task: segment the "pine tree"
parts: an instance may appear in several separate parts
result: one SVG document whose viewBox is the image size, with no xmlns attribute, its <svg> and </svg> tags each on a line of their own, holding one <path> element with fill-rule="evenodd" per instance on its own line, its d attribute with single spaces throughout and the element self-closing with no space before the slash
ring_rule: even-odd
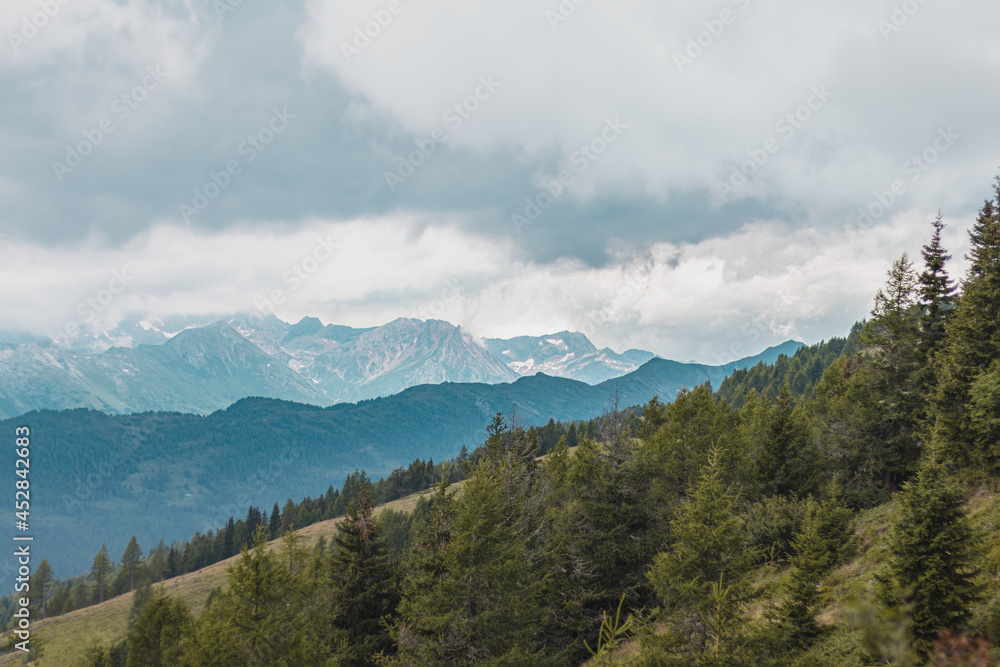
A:
<svg viewBox="0 0 1000 667">
<path fill-rule="evenodd" d="M 946 453 L 955 461 L 965 464 L 995 464 L 1000 453 L 996 451 L 996 442 L 982 441 L 970 409 L 970 391 L 978 376 L 987 372 L 1000 355 L 1000 177 L 994 184 L 995 199 L 985 202 L 970 233 L 969 268 L 962 286 L 962 293 L 947 326 L 947 340 L 935 360 L 938 383 L 933 399 L 934 427 L 947 447 Z"/>
<path fill-rule="evenodd" d="M 814 467 L 810 465 L 809 428 L 802 412 L 795 408 L 787 385 L 783 385 L 773 407 L 767 415 L 764 427 L 763 440 L 757 459 L 758 481 L 762 484 L 764 495 L 784 495 L 810 491 L 810 480 Z"/>
<path fill-rule="evenodd" d="M 912 605 L 913 635 L 925 649 L 938 630 L 961 629 L 969 619 L 971 606 L 978 599 L 979 591 L 975 579 L 977 573 L 975 537 L 969 521 L 965 495 L 947 477 L 932 448 L 929 456 L 924 459 L 915 478 L 908 483 L 899 497 L 899 512 L 892 529 L 888 567 L 880 578 L 882 598 L 894 604 L 907 603 Z"/>
<path fill-rule="evenodd" d="M 227 568 L 227 589 L 215 597 L 204 613 L 199 618 L 198 627 L 185 651 L 185 664 L 221 664 L 260 665 L 273 664 L 277 656 L 291 656 L 293 635 L 288 629 L 295 626 L 294 605 L 301 603 L 290 592 L 289 574 L 279 561 L 278 556 L 268 548 L 269 531 L 266 526 L 258 525 L 253 536 L 252 548 L 243 546 L 238 560 Z"/>
<path fill-rule="evenodd" d="M 149 591 L 149 597 L 139 607 L 126 636 L 126 643 L 128 651 L 128 665 L 148 667 L 167 667 L 181 663 L 181 642 L 184 636 L 191 632 L 192 617 L 185 602 L 166 593 L 160 586 Z"/>
<path fill-rule="evenodd" d="M 441 593 L 448 574 L 446 559 L 450 544 L 454 537 L 454 492 L 450 491 L 446 475 L 438 485 L 431 500 L 428 515 L 419 532 L 408 559 L 406 576 L 402 583 L 402 597 L 400 605 L 400 621 L 396 638 L 402 658 L 417 664 L 433 664 L 452 654 L 455 633 L 452 629 L 454 612 L 452 601 Z"/>
<path fill-rule="evenodd" d="M 751 592 L 749 576 L 754 555 L 748 550 L 742 519 L 736 510 L 738 495 L 722 481 L 721 451 L 714 449 L 709 455 L 707 464 L 702 467 L 698 480 L 671 525 L 673 541 L 669 550 L 656 556 L 647 575 L 662 603 L 661 612 L 670 629 L 660 638 L 650 640 L 647 650 L 661 660 L 680 655 L 697 656 L 703 664 L 736 664 L 741 618 L 739 610 L 749 599 Z M 724 654 L 714 661 L 707 659 L 725 648 Z M 726 623 L 719 623 L 719 619 L 728 619 Z"/>
<path fill-rule="evenodd" d="M 137 542 L 136 538 L 133 534 L 121 559 L 121 565 L 127 574 L 129 581 L 130 591 L 135 591 L 136 575 L 137 571 L 143 561 L 143 553 Z"/>
<path fill-rule="evenodd" d="M 835 491 L 831 498 L 821 503 L 810 498 L 807 504 L 806 517 L 802 527 L 793 540 L 793 552 L 789 577 L 784 586 L 785 598 L 779 612 L 780 620 L 784 623 L 791 645 L 800 645 L 815 637 L 820 630 L 815 618 L 819 605 L 819 585 L 839 559 L 842 549 L 848 541 L 851 512 L 842 505 Z"/>
<path fill-rule="evenodd" d="M 540 583 L 532 561 L 537 560 L 537 517 L 534 512 L 538 466 L 535 460 L 539 443 L 521 427 L 507 428 L 501 417 L 489 426 L 484 455 L 463 487 L 463 496 L 454 502 L 454 511 L 442 535 L 447 545 L 442 549 L 435 547 L 420 560 L 421 567 L 408 578 L 399 642 L 402 660 L 419 664 L 465 664 L 476 662 L 499 664 L 538 664 L 540 647 L 538 636 L 542 620 Z M 426 540 L 435 528 L 425 528 L 421 540 Z M 423 581 L 426 588 L 418 591 L 413 583 Z"/>
<path fill-rule="evenodd" d="M 271 540 L 276 539 L 280 536 L 281 518 L 280 510 L 277 502 L 275 502 L 269 519 L 269 529 Z"/>
<path fill-rule="evenodd" d="M 222 558 L 226 559 L 236 554 L 235 533 L 235 526 L 234 517 L 230 516 L 223 530 L 224 535 L 223 537 Z"/>
<path fill-rule="evenodd" d="M 31 587 L 34 594 L 33 597 L 39 601 L 42 619 L 47 617 L 47 601 L 52 592 L 52 587 L 54 580 L 54 574 L 46 559 L 43 559 L 38 566 L 35 573 L 31 579 Z"/>
<path fill-rule="evenodd" d="M 941 234 L 945 226 L 940 212 L 933 223 L 934 232 L 930 243 L 923 247 L 922 254 L 924 261 L 924 269 L 919 278 L 920 301 L 923 308 L 921 320 L 923 357 L 928 360 L 945 338 L 947 319 L 954 305 L 956 289 L 946 270 L 946 264 L 951 258 L 944 249 L 941 242 Z"/>
<path fill-rule="evenodd" d="M 108 554 L 106 543 L 103 543 L 101 548 L 93 562 L 91 570 L 91 577 L 96 585 L 97 603 L 103 603 L 105 598 L 105 589 L 113 566 Z"/>
<path fill-rule="evenodd" d="M 347 645 L 339 657 L 350 664 L 375 664 L 375 656 L 379 654 L 390 655 L 393 651 L 393 643 L 386 627 L 395 619 L 399 598 L 397 567 L 385 549 L 381 539 L 381 526 L 374 516 L 369 487 L 367 483 L 350 504 L 343 520 L 338 524 L 330 560 L 330 577 L 333 588 L 334 625 L 347 633 Z"/>
</svg>

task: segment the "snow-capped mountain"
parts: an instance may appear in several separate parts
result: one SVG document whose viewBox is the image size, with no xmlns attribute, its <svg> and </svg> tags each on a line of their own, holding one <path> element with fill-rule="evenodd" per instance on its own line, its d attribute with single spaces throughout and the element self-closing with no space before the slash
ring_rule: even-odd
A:
<svg viewBox="0 0 1000 667">
<path fill-rule="evenodd" d="M 540 373 L 595 384 L 633 372 L 656 357 L 652 353 L 633 349 L 620 354 L 608 349 L 597 349 L 583 334 L 565 331 L 547 336 L 480 340 L 457 326 L 438 320 L 397 319 L 379 327 L 361 328 L 325 324 L 309 316 L 292 325 L 272 316 L 236 315 L 207 325 L 189 317 L 173 321 L 125 320 L 119 328 L 76 341 L 73 347 L 61 347 L 52 342 L 0 343 L 0 418 L 15 416 L 34 409 L 92 408 L 112 413 L 174 411 L 207 414 L 248 396 L 277 398 L 323 406 L 391 395 L 417 385 L 449 382 L 499 384 Z M 739 365 L 737 361 L 724 367 L 685 365 L 705 369 L 706 377 L 721 379 Z M 782 347 L 787 354 L 801 344 L 789 343 Z M 744 360 L 748 365 L 767 355 Z"/>
<path fill-rule="evenodd" d="M 632 349 L 620 355 L 609 348 L 598 350 L 583 333 L 564 331 L 559 333 L 539 337 L 523 336 L 510 339 L 485 339 L 486 348 L 497 357 L 503 360 L 509 368 L 519 375 L 531 375 L 541 372 L 553 376 L 570 378 L 594 384 L 632 371 L 656 356 L 652 352 Z"/>
</svg>

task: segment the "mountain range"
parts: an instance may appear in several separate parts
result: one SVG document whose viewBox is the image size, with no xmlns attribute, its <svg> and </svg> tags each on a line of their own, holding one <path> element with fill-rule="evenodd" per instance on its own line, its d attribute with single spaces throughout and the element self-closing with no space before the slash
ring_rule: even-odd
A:
<svg viewBox="0 0 1000 667">
<path fill-rule="evenodd" d="M 595 385 L 540 373 L 503 383 L 449 382 L 416 385 L 389 397 L 323 407 L 274 399 L 245 398 L 207 416 L 177 412 L 147 412 L 113 415 L 90 409 L 33 411 L 0 423 L 0 432 L 13 433 L 16 426 L 27 426 L 31 429 L 32 525 L 37 547 L 60 572 L 82 571 L 104 541 L 116 552 L 133 533 L 144 546 L 161 538 L 172 540 L 220 526 L 229 515 L 243 516 L 251 503 L 270 508 L 272 502 L 318 494 L 359 467 L 378 477 L 417 458 L 439 460 L 455 456 L 464 444 L 471 450 L 482 441 L 486 427 L 496 412 L 515 413 L 523 425 L 542 425 L 551 418 L 566 421 L 595 417 L 609 408 L 617 393 L 620 406 L 642 404 L 655 395 L 670 399 L 683 387 L 719 381 L 736 367 L 768 362 L 795 351 L 799 344 L 787 343 L 750 359 L 717 368 L 653 358 L 631 373 Z M 130 358 L 131 367 L 151 372 L 201 378 L 205 393 L 220 394 L 231 376 L 244 383 L 270 382 L 272 387 L 301 388 L 302 378 L 270 357 L 225 324 L 189 331 L 183 357 L 168 343 L 114 351 L 109 359 Z M 0 462 L 13 467 L 14 447 L 1 451 Z M 188 401 L 177 384 L 160 391 Z M 228 342 L 228 356 L 211 347 L 221 339 Z M 247 362 L 254 362 L 254 372 L 241 370 Z"/>
<path fill-rule="evenodd" d="M 176 332 L 156 321 L 125 322 L 116 330 L 84 341 L 85 346 L 61 347 L 49 341 L 0 343 L 0 418 L 14 417 L 32 410 L 90 408 L 113 414 L 159 411 L 210 414 L 248 396 L 263 397 L 323 406 L 393 395 L 413 386 L 449 382 L 497 384 L 540 373 L 595 384 L 635 371 L 656 356 L 651 352 L 632 350 L 619 354 L 607 348 L 598 350 L 583 334 L 566 331 L 546 336 L 480 340 L 457 326 L 438 320 L 425 321 L 401 318 L 378 327 L 358 328 L 323 323 L 309 316 L 292 325 L 272 316 L 237 315 L 208 325 L 187 326 Z M 688 382 L 691 370 L 716 384 L 734 369 L 774 360 L 780 353 L 790 354 L 802 344 L 791 341 L 762 354 L 722 366 L 680 365 L 674 369 L 684 379 L 670 384 L 678 389 Z M 104 342 L 120 343 L 100 351 L 87 351 Z"/>
</svg>

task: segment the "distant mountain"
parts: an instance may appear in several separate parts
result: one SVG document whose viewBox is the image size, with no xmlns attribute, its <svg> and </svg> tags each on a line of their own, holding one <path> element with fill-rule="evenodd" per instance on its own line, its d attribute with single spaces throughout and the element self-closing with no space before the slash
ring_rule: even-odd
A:
<svg viewBox="0 0 1000 667">
<path fill-rule="evenodd" d="M 516 413 L 524 425 L 540 425 L 552 418 L 563 420 L 589 419 L 607 410 L 617 390 L 623 406 L 645 403 L 655 394 L 669 401 L 683 385 L 695 386 L 724 372 L 705 366 L 652 359 L 635 371 L 596 385 L 540 374 L 498 384 L 449 382 L 417 385 L 390 397 L 326 407 L 261 398 L 243 399 L 208 416 L 170 412 L 111 415 L 85 409 L 32 412 L 0 423 L 0 432 L 13 433 L 16 426 L 31 427 L 33 527 L 39 552 L 62 574 L 83 571 L 104 540 L 117 553 L 133 533 L 146 549 L 161 538 L 169 541 L 219 527 L 229 515 L 244 515 L 250 503 L 268 507 L 275 501 L 318 494 L 359 467 L 378 477 L 419 457 L 438 460 L 455 456 L 463 444 L 471 449 L 483 440 L 485 427 L 496 412 Z M 162 345 L 111 352 L 129 359 L 122 383 L 141 372 L 175 373 L 162 385 L 163 398 L 185 404 L 193 400 L 181 391 L 178 377 L 199 378 L 212 396 L 221 397 L 227 383 L 265 382 L 277 390 L 303 391 L 301 377 L 279 364 L 266 365 L 269 357 L 225 324 L 182 333 Z M 13 448 L 7 448 L 0 459 L 13 467 Z M 773 351 L 735 363 L 745 368 Z M 263 376 L 248 374 L 249 367 L 267 370 Z"/>
<path fill-rule="evenodd" d="M 47 344 L 7 345 L 0 348 L 0 416 L 11 417 L 35 409 L 88 407 L 111 413 L 141 412 L 154 410 L 205 413 L 230 404 L 247 396 L 263 396 L 327 405 L 331 402 L 307 380 L 254 345 L 227 325 L 219 324 L 183 331 L 160 345 L 140 345 L 134 348 L 112 348 L 100 354 L 87 354 L 61 350 Z"/>
<path fill-rule="evenodd" d="M 354 401 L 394 394 L 417 384 L 449 382 L 477 382 L 494 383 L 514 380 L 519 376 L 478 343 L 476 339 L 461 328 L 439 320 L 424 321 L 401 318 L 379 327 L 360 329 L 334 325 L 324 326 L 317 318 L 306 318 L 283 330 L 273 328 L 262 330 L 249 324 L 245 319 L 234 320 L 233 324 L 240 333 L 314 383 L 330 402 Z"/>
<path fill-rule="evenodd" d="M 586 336 L 580 333 L 565 331 L 559 333 L 537 337 L 523 336 L 510 339 L 488 339 L 484 341 L 487 349 L 495 356 L 503 360 L 507 366 L 519 375 L 530 375 L 540 372 L 554 376 L 570 378 L 593 384 L 628 373 L 656 356 L 652 352 L 631 349 L 620 355 L 608 348 L 598 350 Z"/>
<path fill-rule="evenodd" d="M 186 317 L 171 322 L 126 320 L 118 329 L 92 336 L 73 349 L 63 349 L 45 341 L 0 345 L 0 418 L 15 416 L 34 409 L 91 408 L 117 414 L 150 411 L 174 411 L 207 414 L 250 396 L 274 398 L 323 406 L 392 395 L 417 385 L 451 382 L 498 384 L 541 373 L 596 385 L 637 370 L 655 357 L 652 353 L 633 349 L 619 355 L 608 348 L 598 350 L 583 334 L 566 331 L 545 336 L 479 340 L 461 328 L 439 320 L 398 319 L 380 327 L 360 328 L 324 324 L 315 318 L 305 318 L 292 325 L 271 315 L 264 318 L 239 315 L 203 327 Z M 681 386 L 710 381 L 717 386 L 739 363 L 715 366 L 669 362 L 674 394 Z M 790 342 L 750 359 L 771 361 L 782 351 L 789 355 L 802 344 Z M 89 353 L 79 348 L 99 348 L 110 340 L 127 344 Z"/>
</svg>

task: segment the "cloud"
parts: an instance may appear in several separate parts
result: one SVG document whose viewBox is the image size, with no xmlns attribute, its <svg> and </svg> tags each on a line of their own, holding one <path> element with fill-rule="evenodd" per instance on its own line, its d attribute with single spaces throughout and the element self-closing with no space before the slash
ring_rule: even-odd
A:
<svg viewBox="0 0 1000 667">
<path fill-rule="evenodd" d="M 471 91 L 479 76 L 492 75 L 504 85 L 453 139 L 453 143 L 485 153 L 508 149 L 546 175 L 570 164 L 572 154 L 595 137 L 607 117 L 619 117 L 631 127 L 621 142 L 586 175 L 576 194 L 586 197 L 623 192 L 662 198 L 692 190 L 717 191 L 717 185 L 770 138 L 778 139 L 779 149 L 736 197 L 781 200 L 789 205 L 829 211 L 864 196 L 897 173 L 903 163 L 932 140 L 939 127 L 953 127 L 964 139 L 922 185 L 919 202 L 940 204 L 971 196 L 975 188 L 968 175 L 993 171 L 1000 130 L 978 111 L 998 106 L 1000 91 L 975 83 L 988 80 L 997 65 L 997 51 L 987 15 L 1000 19 L 1000 8 L 913 4 L 919 12 L 895 17 L 892 3 L 857 0 L 825 5 L 737 0 L 712 6 L 629 0 L 620 3 L 512 1 L 460 12 L 446 0 L 399 1 L 400 12 L 383 28 L 376 21 L 387 4 L 378 0 L 344 4 L 307 0 L 308 19 L 300 32 L 306 68 L 328 72 L 418 137 L 441 125 L 444 110 Z M 828 98 L 795 120 L 819 88 L 830 92 Z"/>
<path fill-rule="evenodd" d="M 896 215 L 891 223 L 849 237 L 840 232 L 794 230 L 778 221 L 751 224 L 728 236 L 691 243 L 657 243 L 640 253 L 622 253 L 600 268 L 573 259 L 539 264 L 514 258 L 514 243 L 503 245 L 443 222 L 432 224 L 405 216 L 344 221 L 307 220 L 296 231 L 278 234 L 259 224 L 209 234 L 186 227 L 160 226 L 120 248 L 93 242 L 73 252 L 12 242 L 0 244 L 0 281 L 21 286 L 0 296 L 6 327 L 50 336 L 72 324 L 86 331 L 112 327 L 125 315 L 136 319 L 199 315 L 207 319 L 235 312 L 272 311 L 289 322 L 307 315 L 342 324 L 371 327 L 401 316 L 448 320 L 487 338 L 545 334 L 567 329 L 585 332 L 596 344 L 620 350 L 636 347 L 674 358 L 722 363 L 794 337 L 810 342 L 846 333 L 852 323 L 865 316 L 888 267 L 886 259 L 906 249 L 914 258 L 928 235 L 930 212 L 912 210 Z M 955 256 L 961 258 L 964 225 L 956 222 L 947 239 Z M 959 276 L 960 262 L 951 271 Z"/>
</svg>

